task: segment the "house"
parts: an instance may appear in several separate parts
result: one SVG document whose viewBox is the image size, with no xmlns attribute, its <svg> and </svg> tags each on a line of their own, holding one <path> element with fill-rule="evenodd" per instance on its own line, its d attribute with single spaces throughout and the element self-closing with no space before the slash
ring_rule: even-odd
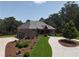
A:
<svg viewBox="0 0 79 59">
<path fill-rule="evenodd" d="M 17 37 L 22 39 L 25 38 L 33 38 L 34 36 L 43 35 L 53 35 L 55 30 L 56 29 L 51 26 L 46 24 L 46 23 L 39 21 L 30 21 L 28 22 L 23 24 L 17 28 Z"/>
</svg>

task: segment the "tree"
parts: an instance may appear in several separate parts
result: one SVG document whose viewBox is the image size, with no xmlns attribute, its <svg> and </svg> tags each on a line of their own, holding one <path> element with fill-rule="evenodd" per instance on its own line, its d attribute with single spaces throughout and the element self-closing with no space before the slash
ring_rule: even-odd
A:
<svg viewBox="0 0 79 59">
<path fill-rule="evenodd" d="M 0 21 L 0 35 L 5 34 L 6 34 L 6 28 L 7 30 L 6 26 L 7 26 L 3 19 Z"/>
<path fill-rule="evenodd" d="M 7 33 L 11 33 L 15 31 L 13 30 L 17 27 L 14 26 L 15 20 L 15 18 L 13 17 L 7 17 L 9 18 L 5 18 L 4 21 L 6 25 L 6 29 Z"/>
<path fill-rule="evenodd" d="M 63 36 L 67 38 L 72 39 L 77 37 L 77 31 L 73 22 L 71 21 L 67 23 L 66 23 L 64 28 L 63 35 Z"/>
<path fill-rule="evenodd" d="M 30 22 L 29 18 L 27 21 L 26 19 L 26 23 Z"/>
<path fill-rule="evenodd" d="M 68 3 L 64 4 L 64 8 L 63 6 L 60 11 L 59 12 L 59 13 L 52 14 L 46 19 L 43 21 L 50 25 L 54 27 L 55 27 L 56 31 L 56 33 L 62 33 L 64 28 L 64 25 L 68 22 L 72 20 L 72 21 L 75 25 L 77 29 L 79 28 L 78 24 L 79 25 L 78 20 L 79 22 L 78 17 L 79 19 L 78 13 L 79 15 L 79 8 L 78 4 L 74 3 L 76 2 L 70 1 L 72 2 L 66 2 Z"/>
<path fill-rule="evenodd" d="M 78 15 L 77 15 L 75 20 L 74 21 L 76 27 L 79 32 L 79 12 L 78 10 Z M 79 6 L 78 9 L 79 11 Z"/>
<path fill-rule="evenodd" d="M 17 27 L 23 23 L 20 21 L 15 20 L 15 18 L 13 17 L 7 17 L 7 18 L 0 20 L 0 34 L 15 34 L 17 31 Z"/>
<path fill-rule="evenodd" d="M 78 4 L 75 3 L 75 2 L 72 1 L 71 2 L 67 2 L 66 4 L 64 4 L 64 7 L 62 7 L 59 13 L 60 14 L 60 17 L 62 21 L 62 29 L 64 28 L 64 26 L 66 23 L 72 20 L 74 24 L 75 23 L 76 26 L 78 23 L 76 22 L 78 20 L 76 19 L 79 13 L 79 7 Z M 78 26 L 75 27 L 78 28 Z M 77 24 L 76 23 L 77 23 Z M 63 31 L 63 30 L 62 31 Z"/>
<path fill-rule="evenodd" d="M 43 21 L 49 25 L 54 26 L 52 27 L 56 28 L 56 33 L 61 33 L 62 29 L 61 30 L 62 26 L 61 28 L 62 24 L 62 20 L 60 19 L 60 15 L 56 13 L 55 14 L 51 14 L 48 18 Z"/>
<path fill-rule="evenodd" d="M 44 21 L 44 18 L 41 17 L 39 20 L 40 21 Z"/>
<path fill-rule="evenodd" d="M 64 8 L 63 6 L 60 12 L 62 12 L 60 14 L 66 19 L 68 19 L 64 21 L 74 20 L 75 20 L 75 19 L 78 14 L 78 4 L 74 3 L 76 2 L 70 1 L 72 2 L 66 2 L 68 3 L 64 4 Z"/>
</svg>

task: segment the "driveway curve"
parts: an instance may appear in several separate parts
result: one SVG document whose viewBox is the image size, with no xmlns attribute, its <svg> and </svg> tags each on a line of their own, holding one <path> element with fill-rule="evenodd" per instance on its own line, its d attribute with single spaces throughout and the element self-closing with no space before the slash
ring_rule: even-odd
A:
<svg viewBox="0 0 79 59">
<path fill-rule="evenodd" d="M 5 48 L 7 43 L 15 40 L 19 40 L 18 39 L 13 37 L 9 37 L 7 38 L 0 38 L 0 57 L 4 57 L 5 55 Z"/>
<path fill-rule="evenodd" d="M 65 47 L 59 44 L 58 41 L 59 39 L 63 39 L 63 37 L 50 37 L 49 39 L 49 43 L 52 49 L 52 57 L 79 57 L 79 46 L 75 47 Z"/>
</svg>

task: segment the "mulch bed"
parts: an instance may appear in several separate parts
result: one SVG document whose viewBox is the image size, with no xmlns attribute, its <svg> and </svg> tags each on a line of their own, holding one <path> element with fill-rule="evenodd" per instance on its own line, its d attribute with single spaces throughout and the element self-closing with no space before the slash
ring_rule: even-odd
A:
<svg viewBox="0 0 79 59">
<path fill-rule="evenodd" d="M 8 57 L 16 57 L 16 51 L 21 51 L 22 56 L 20 57 L 22 57 L 25 52 L 30 52 L 32 49 L 34 45 L 37 41 L 37 39 L 35 37 L 34 39 L 30 39 L 31 42 L 28 47 L 19 49 L 20 48 L 14 47 L 16 46 L 16 42 L 14 41 L 15 42 L 10 42 L 6 45 L 5 52 L 5 56 Z"/>
<path fill-rule="evenodd" d="M 79 42 L 66 39 L 62 39 L 58 41 L 62 46 L 67 47 L 74 47 L 79 46 Z"/>
</svg>

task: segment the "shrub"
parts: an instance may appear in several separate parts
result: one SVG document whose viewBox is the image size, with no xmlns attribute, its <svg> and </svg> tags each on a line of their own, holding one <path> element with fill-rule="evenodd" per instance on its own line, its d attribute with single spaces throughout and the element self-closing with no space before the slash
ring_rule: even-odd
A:
<svg viewBox="0 0 79 59">
<path fill-rule="evenodd" d="M 28 53 L 27 51 L 25 54 L 24 52 L 24 57 L 29 57 L 30 55 L 29 51 Z"/>
<path fill-rule="evenodd" d="M 72 39 L 77 37 L 77 31 L 75 27 L 73 22 L 71 21 L 67 23 L 66 23 L 64 27 L 63 36 L 67 38 Z"/>
<path fill-rule="evenodd" d="M 25 40 L 21 40 L 17 42 L 16 43 L 16 47 L 21 48 L 27 47 L 28 46 L 28 42 Z"/>
</svg>

